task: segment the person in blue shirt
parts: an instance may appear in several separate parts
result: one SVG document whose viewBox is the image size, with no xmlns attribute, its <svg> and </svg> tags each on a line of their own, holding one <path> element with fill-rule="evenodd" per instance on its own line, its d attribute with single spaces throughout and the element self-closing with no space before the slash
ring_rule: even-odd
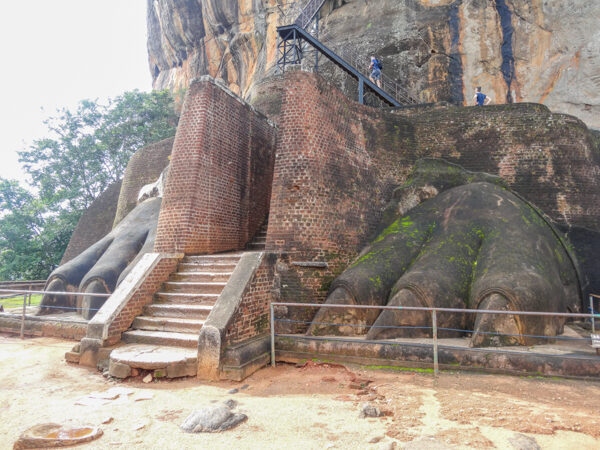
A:
<svg viewBox="0 0 600 450">
<path fill-rule="evenodd" d="M 481 92 L 481 87 L 476 87 L 476 92 L 473 98 L 473 99 L 476 103 L 476 105 L 481 106 L 487 105 L 491 102 L 491 98 L 487 96 Z"/>
<path fill-rule="evenodd" d="M 374 83 L 380 88 L 382 87 L 381 82 L 381 75 L 382 65 L 380 61 L 373 56 L 371 56 L 371 61 L 369 66 L 369 70 L 372 71 L 370 77 L 369 77 L 371 82 Z"/>
</svg>

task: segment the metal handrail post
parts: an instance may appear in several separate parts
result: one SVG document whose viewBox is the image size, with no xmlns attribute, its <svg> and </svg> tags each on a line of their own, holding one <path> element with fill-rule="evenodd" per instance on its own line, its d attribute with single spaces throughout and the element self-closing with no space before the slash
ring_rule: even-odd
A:
<svg viewBox="0 0 600 450">
<path fill-rule="evenodd" d="M 358 102 L 361 104 L 364 104 L 364 82 L 362 78 L 360 79 L 359 80 L 358 98 Z"/>
<path fill-rule="evenodd" d="M 438 377 L 439 372 L 438 353 L 438 344 L 437 321 L 437 316 L 436 309 L 432 309 L 432 324 L 433 346 L 433 354 L 434 376 Z"/>
<path fill-rule="evenodd" d="M 593 296 L 591 295 L 589 296 L 590 308 L 590 314 L 594 315 L 595 314 L 593 300 Z M 592 316 L 590 319 L 591 321 L 592 334 L 595 334 L 595 317 Z"/>
<path fill-rule="evenodd" d="M 21 320 L 20 337 L 22 339 L 24 339 L 25 318 L 26 311 L 27 295 L 28 294 L 24 294 L 23 301 L 22 316 Z"/>
<path fill-rule="evenodd" d="M 270 328 L 271 350 L 271 365 L 272 367 L 276 367 L 275 355 L 275 344 L 274 315 L 274 309 L 273 304 L 270 304 Z"/>
</svg>

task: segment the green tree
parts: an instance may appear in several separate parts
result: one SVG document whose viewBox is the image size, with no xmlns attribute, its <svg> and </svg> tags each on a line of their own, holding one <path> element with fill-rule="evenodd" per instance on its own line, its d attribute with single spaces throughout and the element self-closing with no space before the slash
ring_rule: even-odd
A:
<svg viewBox="0 0 600 450">
<path fill-rule="evenodd" d="M 141 147 L 174 135 L 178 120 L 173 97 L 169 91 L 145 93 L 133 90 L 105 103 L 87 100 L 81 101 L 74 111 L 63 109 L 45 122 L 51 135 L 36 141 L 26 150 L 19 152 L 20 160 L 32 181 L 33 193 L 21 188 L 17 182 L 0 179 L 0 280 L 27 279 L 44 279 L 58 265 L 79 218 L 95 199 L 112 183 L 120 179 L 132 154 Z"/>
<path fill-rule="evenodd" d="M 103 105 L 96 101 L 82 100 L 75 111 L 61 110 L 59 116 L 51 118 L 45 122 L 53 136 L 35 141 L 29 149 L 19 152 L 20 160 L 32 178 L 33 184 L 39 191 L 40 198 L 51 211 L 83 211 L 112 183 L 120 179 L 131 156 L 138 149 L 148 144 L 174 135 L 178 120 L 172 95 L 169 91 L 155 91 L 148 93 L 134 91 L 123 94 Z"/>
<path fill-rule="evenodd" d="M 43 205 L 29 192 L 19 186 L 17 182 L 0 179 L 0 280 L 31 279 L 43 279 L 58 264 L 70 237 L 73 226 L 74 217 L 67 214 L 61 216 L 55 215 L 45 215 Z"/>
</svg>

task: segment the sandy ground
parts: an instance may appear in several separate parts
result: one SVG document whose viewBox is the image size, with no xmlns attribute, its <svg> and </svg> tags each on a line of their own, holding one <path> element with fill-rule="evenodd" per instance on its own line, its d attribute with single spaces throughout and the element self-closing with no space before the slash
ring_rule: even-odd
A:
<svg viewBox="0 0 600 450">
<path fill-rule="evenodd" d="M 194 379 L 143 383 L 139 377 L 125 382 L 108 381 L 98 372 L 67 364 L 63 355 L 74 343 L 45 337 L 21 341 L 15 337 L 0 336 L 0 447 L 9 449 L 23 430 L 40 423 L 53 422 L 70 425 L 92 425 L 101 427 L 105 434 L 94 442 L 82 445 L 93 449 L 136 448 L 178 449 L 193 448 L 284 448 L 288 449 L 359 448 L 390 448 L 392 442 L 399 448 L 425 449 L 444 448 L 523 448 L 524 436 L 533 438 L 542 449 L 600 449 L 600 384 L 580 381 L 499 376 L 461 373 L 444 373 L 436 380 L 428 373 L 370 371 L 332 366 L 309 364 L 303 367 L 285 365 L 262 370 L 243 382 L 202 383 Z M 178 427 L 191 411 L 211 402 L 221 402 L 231 398 L 239 402 L 237 410 L 248 415 L 248 420 L 233 430 L 217 434 L 185 434 Z M 130 388 L 132 393 L 98 405 L 77 405 L 78 400 L 94 392 L 104 392 L 114 387 Z M 360 406 L 367 401 L 380 408 L 386 415 L 379 418 L 359 418 Z M 247 388 L 232 395 L 228 391 L 246 384 Z M 111 418 L 110 424 L 101 423 Z"/>
</svg>

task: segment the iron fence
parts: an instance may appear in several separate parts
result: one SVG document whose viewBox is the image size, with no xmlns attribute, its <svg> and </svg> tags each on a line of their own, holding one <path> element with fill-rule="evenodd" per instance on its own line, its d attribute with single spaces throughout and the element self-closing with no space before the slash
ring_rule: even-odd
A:
<svg viewBox="0 0 600 450">
<path fill-rule="evenodd" d="M 438 335 L 440 331 L 467 333 L 476 333 L 487 335 L 570 341 L 577 341 L 590 343 L 592 347 L 596 348 L 600 347 L 600 335 L 595 335 L 595 320 L 600 320 L 600 315 L 594 305 L 593 297 L 600 300 L 600 296 L 592 295 L 589 300 L 591 313 L 573 313 L 495 310 L 424 307 L 361 305 L 348 305 L 274 302 L 270 306 L 271 365 L 276 366 L 275 337 L 282 336 L 287 338 L 304 337 L 304 335 L 277 334 L 275 328 L 276 322 L 284 322 L 306 326 L 315 325 L 336 326 L 343 327 L 399 329 L 414 329 L 431 330 L 431 346 L 433 350 L 433 361 L 434 373 L 437 377 L 439 370 L 439 342 Z M 484 314 L 522 316 L 553 317 L 590 320 L 592 332 L 589 337 L 555 336 L 517 334 L 439 327 L 439 315 L 448 313 L 457 314 Z M 290 308 L 302 308 L 317 309 L 324 308 L 348 310 L 412 311 L 429 312 L 431 316 L 431 326 L 385 326 L 339 323 L 331 323 L 275 318 L 275 308 L 279 306 Z M 340 337 L 311 337 L 311 339 L 321 339 L 330 341 L 374 343 L 379 344 L 402 345 L 403 341 L 379 340 L 375 341 L 351 339 Z M 508 351 L 486 347 L 485 352 L 507 353 Z"/>
</svg>

